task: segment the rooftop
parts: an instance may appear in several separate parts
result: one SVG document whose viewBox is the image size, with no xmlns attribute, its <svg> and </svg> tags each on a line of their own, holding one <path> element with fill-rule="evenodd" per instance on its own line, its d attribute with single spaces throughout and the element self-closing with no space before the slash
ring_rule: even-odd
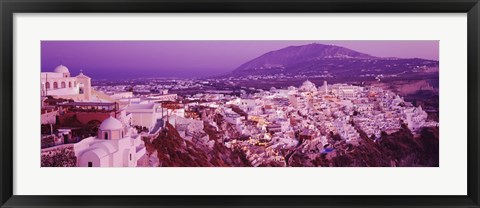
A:
<svg viewBox="0 0 480 208">
<path fill-rule="evenodd" d="M 128 109 L 126 110 L 144 109 L 153 109 L 155 105 L 154 103 L 149 103 L 151 104 L 132 104 L 126 108 Z"/>
<path fill-rule="evenodd" d="M 78 106 L 113 106 L 117 104 L 113 102 L 68 102 L 70 103 L 59 104 L 59 106 L 67 106 L 71 107 Z"/>
</svg>

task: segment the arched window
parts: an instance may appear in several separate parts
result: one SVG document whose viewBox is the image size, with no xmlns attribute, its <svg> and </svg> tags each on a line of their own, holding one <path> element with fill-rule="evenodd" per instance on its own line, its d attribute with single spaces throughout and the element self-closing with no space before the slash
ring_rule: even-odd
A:
<svg viewBox="0 0 480 208">
<path fill-rule="evenodd" d="M 108 132 L 105 132 L 104 135 L 104 139 L 107 140 L 108 140 Z"/>
<path fill-rule="evenodd" d="M 53 83 L 53 88 L 56 89 L 58 88 L 58 83 L 56 82 Z"/>
<path fill-rule="evenodd" d="M 78 82 L 74 81 L 74 87 L 77 87 L 77 83 Z"/>
<path fill-rule="evenodd" d="M 66 88 L 66 83 L 65 82 L 61 82 L 61 88 Z"/>
<path fill-rule="evenodd" d="M 122 138 L 124 138 L 124 132 L 123 131 L 121 132 Z"/>
<path fill-rule="evenodd" d="M 69 88 L 72 88 L 72 82 L 70 81 L 68 85 Z"/>
<path fill-rule="evenodd" d="M 45 86 L 46 84 L 46 89 L 50 89 L 50 84 L 51 83 L 47 82 L 46 82 Z"/>
</svg>

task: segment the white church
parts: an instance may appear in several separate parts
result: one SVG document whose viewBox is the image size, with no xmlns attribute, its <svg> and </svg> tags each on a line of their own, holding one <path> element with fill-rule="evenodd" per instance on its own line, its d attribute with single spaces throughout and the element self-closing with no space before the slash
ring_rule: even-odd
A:
<svg viewBox="0 0 480 208">
<path fill-rule="evenodd" d="M 138 166 L 138 162 L 146 153 L 146 148 L 144 142 L 134 128 L 127 127 L 118 119 L 111 117 L 104 120 L 99 127 L 98 134 L 96 137 L 89 137 L 75 144 L 74 145 L 74 149 L 77 160 L 77 167 L 134 167 Z"/>
<path fill-rule="evenodd" d="M 51 72 L 41 72 L 41 96 L 60 96 L 63 98 L 70 98 L 78 101 L 85 100 L 90 100 L 92 93 L 91 82 L 91 78 L 85 75 L 81 72 L 78 76 L 72 77 L 67 67 L 63 65 L 59 65 Z"/>
</svg>

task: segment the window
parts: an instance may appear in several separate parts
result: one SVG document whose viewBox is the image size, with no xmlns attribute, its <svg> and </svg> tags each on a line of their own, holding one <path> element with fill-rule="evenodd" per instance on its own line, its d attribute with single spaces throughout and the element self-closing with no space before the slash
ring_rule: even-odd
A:
<svg viewBox="0 0 480 208">
<path fill-rule="evenodd" d="M 50 84 L 51 83 L 47 82 L 46 82 L 45 86 L 46 84 L 46 89 L 50 89 Z"/>
<path fill-rule="evenodd" d="M 56 89 L 58 88 L 58 83 L 56 82 L 53 83 L 53 88 Z"/>
<path fill-rule="evenodd" d="M 132 154 L 128 155 L 130 156 L 130 162 L 132 159 Z"/>
<path fill-rule="evenodd" d="M 93 163 L 92 162 L 88 162 L 88 167 L 93 167 Z"/>
<path fill-rule="evenodd" d="M 61 88 L 66 88 L 66 83 L 65 82 L 61 82 Z"/>
<path fill-rule="evenodd" d="M 108 132 L 105 132 L 104 135 L 104 139 L 107 140 L 108 140 Z"/>
<path fill-rule="evenodd" d="M 68 87 L 71 88 L 72 88 L 72 82 L 69 82 Z"/>
</svg>

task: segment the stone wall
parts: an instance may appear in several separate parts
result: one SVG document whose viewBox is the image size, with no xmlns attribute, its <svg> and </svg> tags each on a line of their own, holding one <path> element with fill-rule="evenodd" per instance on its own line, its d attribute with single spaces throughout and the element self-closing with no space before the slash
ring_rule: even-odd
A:
<svg viewBox="0 0 480 208">
<path fill-rule="evenodd" d="M 74 150 L 73 145 L 64 145 L 60 146 L 43 149 L 41 153 L 41 167 L 76 167 L 77 158 L 76 158 Z"/>
</svg>

